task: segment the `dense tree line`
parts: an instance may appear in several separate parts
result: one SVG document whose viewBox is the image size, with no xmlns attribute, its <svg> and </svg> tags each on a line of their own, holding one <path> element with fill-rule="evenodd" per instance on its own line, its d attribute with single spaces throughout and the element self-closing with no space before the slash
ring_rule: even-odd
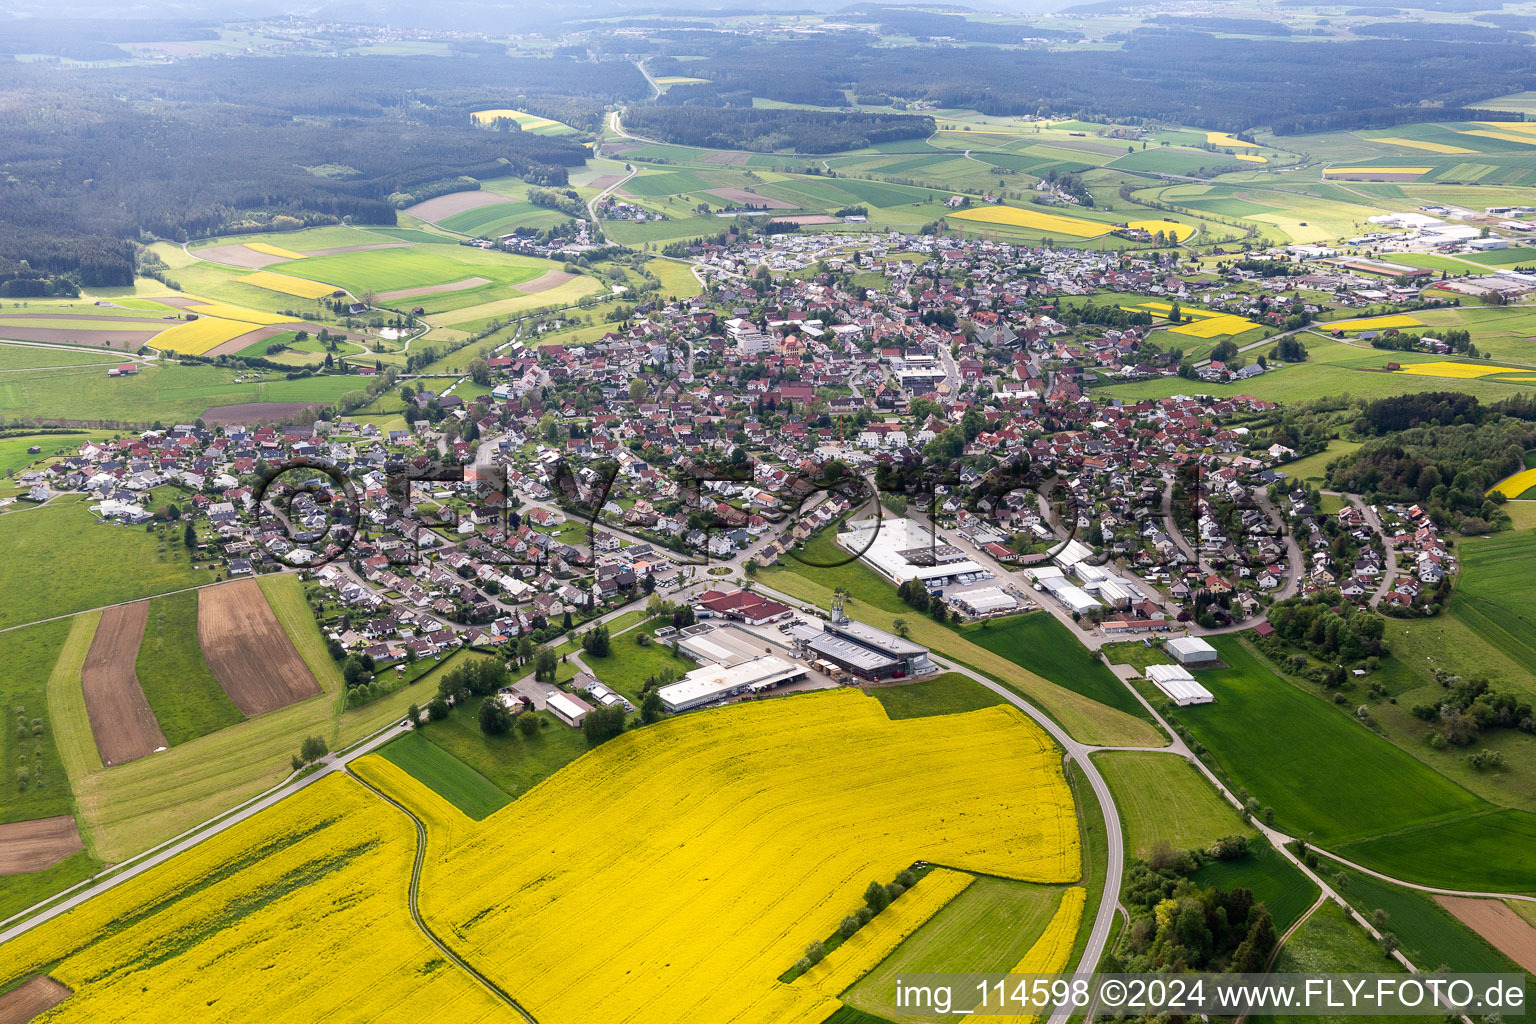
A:
<svg viewBox="0 0 1536 1024">
<path fill-rule="evenodd" d="M 133 275 L 133 239 L 150 236 L 179 240 L 239 230 L 293 228 L 315 223 L 395 224 L 390 197 L 416 198 L 459 176 L 521 175 L 538 184 L 565 185 L 566 168 L 584 163 L 586 150 L 574 141 L 528 133 L 495 133 L 473 127 L 468 111 L 517 89 L 559 88 L 563 95 L 589 91 L 613 100 L 644 91 L 636 69 L 609 71 L 608 65 L 544 59 L 451 61 L 433 58 L 269 59 L 190 62 L 165 66 L 65 70 L 27 65 L 0 66 L 0 98 L 7 112 L 0 136 L 0 283 L 68 274 L 89 286 L 128 284 Z"/>
<path fill-rule="evenodd" d="M 1369 657 L 1380 657 L 1386 650 L 1383 642 L 1385 622 L 1381 617 L 1341 601 L 1337 593 L 1331 591 L 1319 597 L 1295 597 L 1277 602 L 1269 611 L 1269 622 L 1278 637 L 1299 647 L 1326 661 L 1356 662 Z"/>
<path fill-rule="evenodd" d="M 1465 678 L 1443 675 L 1438 680 L 1447 692 L 1440 701 L 1415 704 L 1411 709 L 1412 714 L 1423 721 L 1438 725 L 1444 741 L 1459 746 L 1470 746 L 1483 732 L 1501 729 L 1515 729 L 1528 733 L 1536 732 L 1536 722 L 1528 696 L 1496 690 L 1487 679 L 1481 677 Z"/>
<path fill-rule="evenodd" d="M 1236 131 L 1267 124 L 1282 134 L 1403 122 L 1423 118 L 1423 101 L 1437 104 L 1436 116 L 1456 120 L 1467 106 L 1487 96 L 1536 85 L 1527 46 L 1391 39 L 1320 43 L 1225 38 L 1164 28 L 1130 36 L 1121 50 L 1075 51 L 929 46 L 879 47 L 854 32 L 808 40 L 762 40 L 731 36 L 719 39 L 692 32 L 673 52 L 707 55 L 700 61 L 656 60 L 652 73 L 706 77 L 715 96 L 747 93 L 783 101 L 844 106 L 844 89 L 979 110 L 988 115 L 1059 114 L 1122 120 L 1166 120 Z M 688 102 L 676 86 L 667 92 L 669 102 Z M 719 103 L 702 90 L 694 95 L 700 104 Z M 1220 45 L 1222 61 L 1209 60 L 1212 45 Z M 825 59 L 830 48 L 839 55 L 835 62 Z"/>
<path fill-rule="evenodd" d="M 925 138 L 935 130 L 934 120 L 928 116 L 844 113 L 790 109 L 736 109 L 659 106 L 629 106 L 623 114 L 626 130 L 674 143 L 724 149 L 743 149 L 766 152 L 787 149 L 808 153 L 839 152 L 885 142 Z"/>
</svg>

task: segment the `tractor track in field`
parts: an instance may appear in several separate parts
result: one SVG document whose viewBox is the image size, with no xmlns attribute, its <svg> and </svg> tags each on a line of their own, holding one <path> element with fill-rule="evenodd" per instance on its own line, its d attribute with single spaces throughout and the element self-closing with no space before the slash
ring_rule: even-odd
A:
<svg viewBox="0 0 1536 1024">
<path fill-rule="evenodd" d="M 460 969 L 478 982 L 488 991 L 519 1014 L 529 1024 L 538 1024 L 537 1019 L 518 1001 L 470 964 L 437 935 L 424 920 L 419 909 L 419 894 L 420 880 L 426 855 L 427 834 L 425 824 L 404 805 L 353 772 L 348 767 L 346 774 L 398 810 L 413 822 L 416 832 L 416 845 L 408 891 L 409 911 L 413 921 L 425 937 L 446 957 Z"/>
</svg>

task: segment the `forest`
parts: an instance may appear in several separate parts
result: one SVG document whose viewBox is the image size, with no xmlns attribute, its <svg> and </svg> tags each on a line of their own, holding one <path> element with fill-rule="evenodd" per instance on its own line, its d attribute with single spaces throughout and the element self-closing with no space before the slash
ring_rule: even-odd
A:
<svg viewBox="0 0 1536 1024">
<path fill-rule="evenodd" d="M 168 66 L 70 70 L 29 64 L 0 65 L 0 289 L 32 294 L 45 279 L 67 273 L 87 287 L 131 284 L 134 240 L 149 236 L 178 240 L 262 227 L 280 215 L 305 223 L 396 223 L 389 197 L 463 174 L 479 177 L 515 174 L 539 185 L 565 185 L 567 168 L 583 164 L 587 150 L 574 140 L 519 132 L 493 132 L 474 126 L 470 111 L 539 93 L 550 111 L 644 96 L 645 80 L 631 64 L 553 59 L 368 58 L 325 61 L 301 58 L 182 62 Z"/>
<path fill-rule="evenodd" d="M 815 39 L 761 41 L 699 32 L 662 49 L 674 53 L 705 53 L 705 60 L 655 59 L 649 66 L 655 75 L 687 75 L 711 80 L 690 94 L 671 88 L 668 102 L 725 105 L 743 93 L 794 103 L 843 106 L 845 89 L 978 110 L 987 115 L 1053 114 L 1126 121 L 1163 120 L 1234 132 L 1267 125 L 1282 134 L 1397 123 L 1422 118 L 1424 103 L 1437 105 L 1437 116 L 1455 118 L 1478 99 L 1536 86 L 1529 47 L 1496 43 L 1382 39 L 1322 43 L 1224 38 L 1175 26 L 1156 26 L 1131 33 L 1120 50 L 1073 50 L 876 46 L 860 33 L 828 34 Z M 1221 60 L 1211 60 L 1212 47 L 1220 46 Z"/>
<path fill-rule="evenodd" d="M 891 141 L 926 138 L 935 131 L 935 121 L 929 116 L 896 115 L 776 109 L 662 106 L 627 106 L 622 119 L 627 131 L 672 143 L 722 149 L 740 149 L 767 152 L 789 149 L 799 153 L 834 153 Z"/>
</svg>

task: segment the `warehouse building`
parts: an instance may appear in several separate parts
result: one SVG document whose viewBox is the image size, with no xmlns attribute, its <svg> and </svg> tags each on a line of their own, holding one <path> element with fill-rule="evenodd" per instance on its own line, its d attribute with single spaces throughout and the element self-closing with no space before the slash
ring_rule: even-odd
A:
<svg viewBox="0 0 1536 1024">
<path fill-rule="evenodd" d="M 1184 706 L 1213 703 L 1215 699 L 1212 693 L 1196 681 L 1189 671 L 1180 666 L 1170 665 L 1151 665 L 1146 670 L 1146 678 L 1155 685 L 1178 706 Z"/>
<path fill-rule="evenodd" d="M 1050 567 L 1034 570 L 1034 575 L 1037 585 L 1071 611 L 1079 615 L 1087 615 L 1101 608 L 1099 602 L 1084 590 L 1069 581 L 1060 569 Z"/>
<path fill-rule="evenodd" d="M 1199 637 L 1180 637 L 1168 641 L 1166 647 L 1178 662 L 1184 665 L 1215 665 L 1218 661 L 1218 655 L 1214 647 Z"/>
<path fill-rule="evenodd" d="M 704 706 L 717 701 L 747 693 L 757 693 L 804 678 L 807 674 L 805 667 L 777 656 L 764 654 L 752 660 L 733 665 L 710 664 L 691 671 L 678 682 L 660 688 L 657 692 L 667 712 L 676 713 Z"/>
<path fill-rule="evenodd" d="M 701 615 L 712 615 L 744 622 L 750 625 L 759 625 L 787 618 L 793 614 L 790 608 L 782 604 L 744 590 L 708 591 L 693 602 L 694 610 Z"/>
<path fill-rule="evenodd" d="M 872 681 L 922 675 L 936 670 L 927 648 L 860 622 L 850 620 L 843 611 L 841 597 L 835 597 L 831 617 L 819 634 L 805 642 L 807 656 L 825 661 L 865 681 Z"/>
<path fill-rule="evenodd" d="M 905 518 L 866 519 L 852 525 L 852 529 L 837 536 L 836 543 L 857 556 L 896 585 L 915 579 L 932 588 L 993 578 L 992 573 L 924 525 Z"/>
<path fill-rule="evenodd" d="M 558 719 L 572 728 L 579 728 L 587 715 L 594 709 L 579 697 L 562 692 L 553 692 L 546 699 L 546 708 Z"/>
<path fill-rule="evenodd" d="M 951 603 L 968 615 L 979 618 L 994 615 L 1011 613 L 1019 608 L 1020 602 L 1016 597 L 999 587 L 986 587 L 963 592 L 953 597 Z"/>
</svg>

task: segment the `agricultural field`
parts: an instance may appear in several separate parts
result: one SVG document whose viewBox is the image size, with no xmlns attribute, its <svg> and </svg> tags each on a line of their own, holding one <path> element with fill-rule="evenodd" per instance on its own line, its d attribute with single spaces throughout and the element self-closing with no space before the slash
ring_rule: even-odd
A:
<svg viewBox="0 0 1536 1024">
<path fill-rule="evenodd" d="M 198 640 L 211 672 L 243 715 L 254 717 L 321 694 L 317 682 L 273 614 L 260 585 L 254 580 L 239 580 L 199 591 L 196 618 Z"/>
<path fill-rule="evenodd" d="M 357 771 L 428 821 L 428 856 L 421 908 L 428 923 L 456 935 L 462 953 L 544 1020 L 612 1019 L 643 1003 L 673 1019 L 821 1021 L 837 1002 L 809 984 L 777 982 L 811 939 L 828 934 L 857 903 L 868 878 L 889 876 L 919 858 L 1022 881 L 1069 882 L 1080 874 L 1077 824 L 1055 752 L 1037 729 L 1011 707 L 891 722 L 878 703 L 850 689 L 739 705 L 692 714 L 613 739 L 478 826 L 382 759 L 363 758 Z M 528 830 L 528 824 L 571 812 L 573 791 L 612 809 L 598 829 L 573 825 Z M 632 885 L 667 897 L 612 906 L 600 896 L 609 863 L 622 863 Z M 560 983 L 556 968 L 579 950 L 599 977 L 579 990 Z M 700 870 L 725 842 L 739 852 L 731 873 Z M 899 795 L 916 774 L 935 799 L 919 805 Z M 654 955 L 689 969 L 656 973 L 643 967 Z M 988 764 L 985 796 L 966 764 Z M 770 798 L 786 785 L 803 796 L 788 805 Z M 613 981 L 639 969 L 646 991 Z M 548 898 L 525 889 L 533 879 L 549 879 Z M 777 851 L 771 858 L 754 855 L 766 842 Z M 651 887 L 651 876 L 671 879 L 669 886 Z M 723 988 L 712 981 L 728 974 L 735 983 Z M 509 833 L 502 818 L 523 825 Z M 658 833 L 656 820 L 673 822 Z"/>
<path fill-rule="evenodd" d="M 110 438 L 114 436 L 111 432 L 99 431 L 68 431 L 31 434 L 23 433 L 7 437 L 0 438 L 0 474 L 24 472 L 28 467 L 49 463 L 60 457 L 77 454 L 81 446 L 87 442 Z M 35 446 L 42 449 L 38 454 L 32 454 L 27 450 Z"/>
<path fill-rule="evenodd" d="M 104 766 L 111 767 L 132 761 L 166 748 L 167 743 L 134 672 L 135 665 L 148 610 L 147 600 L 106 608 L 101 614 L 94 639 L 81 672 L 84 698 L 97 748 Z"/>
<path fill-rule="evenodd" d="M 147 604 L 147 618 L 134 672 L 169 746 L 174 746 L 240 722 L 245 718 L 211 672 L 197 637 L 198 592 L 188 592 L 151 599 Z"/>
<path fill-rule="evenodd" d="M 256 1022 L 288 1017 L 306 1007 L 335 1020 L 368 1021 L 387 1014 L 442 1015 L 469 1022 L 513 1021 L 521 1019 L 468 975 L 448 963 L 409 918 L 407 899 L 414 839 L 410 819 L 353 780 L 335 775 L 178 857 L 174 866 L 149 872 L 8 944 L 4 985 L 43 970 L 71 991 L 50 1017 L 57 1021 L 197 1019 L 222 1000 L 225 1020 Z M 232 975 L 262 978 L 232 1000 L 228 984 Z M 286 957 L 283 971 L 266 971 L 277 954 Z"/>
<path fill-rule="evenodd" d="M 511 798 L 493 783 L 425 737 L 421 732 L 414 732 L 390 743 L 381 750 L 381 756 L 408 773 L 473 820 L 479 821 L 506 805 Z"/>
<path fill-rule="evenodd" d="M 1313 833 L 1319 845 L 1333 845 L 1423 825 L 1444 825 L 1453 832 L 1467 827 L 1491 806 L 1424 765 L 1383 738 L 1338 714 L 1320 695 L 1309 693 L 1276 675 L 1239 637 L 1223 636 L 1214 641 L 1225 668 L 1202 670 L 1196 678 L 1216 696 L 1215 704 L 1175 708 L 1171 714 L 1209 749 L 1212 762 L 1274 812 L 1277 826 L 1295 833 Z M 1400 838 L 1384 845 L 1394 849 L 1402 847 Z"/>
<path fill-rule="evenodd" d="M 1146 711 L 1132 693 L 1096 655 L 1084 648 L 1054 616 L 1046 611 L 981 623 L 963 630 L 962 635 L 971 642 L 1036 673 L 1056 684 L 1126 713 L 1141 717 Z"/>
<path fill-rule="evenodd" d="M 213 582 L 213 573 L 192 566 L 177 534 L 174 540 L 165 534 L 98 521 L 81 498 L 67 495 L 42 506 L 15 513 L 4 518 L 9 557 L 0 564 L 0 626 L 8 626 Z M 70 565 L 70 572 L 59 572 L 57 566 Z"/>
<path fill-rule="evenodd" d="M 1132 856 L 1144 858 L 1162 842 L 1177 850 L 1206 847 L 1223 836 L 1257 834 L 1195 768 L 1182 757 L 1160 752 L 1114 752 L 1098 754 L 1093 760 L 1109 784 L 1123 820 L 1128 851 Z"/>
<path fill-rule="evenodd" d="M 1282 947 L 1273 967 L 1275 973 L 1334 973 L 1364 971 L 1386 974 L 1399 973 L 1405 971 L 1397 961 L 1386 958 L 1369 935 L 1332 901 L 1324 901 Z M 1345 1016 L 1272 1017 L 1255 1015 L 1250 1020 L 1267 1024 L 1276 1021 L 1305 1021 L 1309 1024 L 1345 1024 L 1352 1018 Z M 1423 1018 L 1374 1015 L 1370 1019 L 1387 1024 L 1406 1024 Z"/>
</svg>

